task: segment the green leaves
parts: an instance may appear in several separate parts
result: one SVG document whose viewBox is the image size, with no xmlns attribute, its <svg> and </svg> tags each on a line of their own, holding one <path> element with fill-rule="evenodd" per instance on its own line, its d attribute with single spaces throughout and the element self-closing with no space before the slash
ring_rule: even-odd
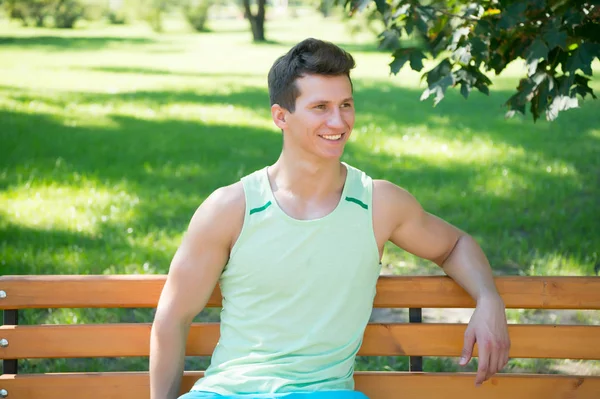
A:
<svg viewBox="0 0 600 399">
<path fill-rule="evenodd" d="M 529 71 L 530 76 L 536 72 L 538 64 L 540 59 L 544 60 L 548 58 L 549 49 L 545 42 L 541 39 L 537 38 L 526 51 L 527 55 L 527 59 L 526 60 Z"/>
<path fill-rule="evenodd" d="M 547 31 L 543 36 L 544 41 L 547 43 L 549 49 L 552 49 L 556 47 L 559 47 L 566 51 L 567 47 L 567 40 L 568 36 L 566 32 L 556 30 Z"/>
<path fill-rule="evenodd" d="M 430 97 L 430 95 L 435 94 L 434 105 L 435 106 L 444 98 L 446 89 L 455 84 L 455 79 L 451 72 L 452 70 L 452 66 L 449 60 L 445 59 L 433 69 L 425 74 L 428 84 L 428 88 L 422 93 L 421 98 L 422 101 Z"/>
<path fill-rule="evenodd" d="M 511 117 L 517 112 L 525 114 L 526 103 L 530 103 L 530 110 L 535 122 L 544 112 L 548 121 L 552 121 L 556 119 L 561 111 L 565 111 L 574 108 L 578 108 L 578 102 L 577 95 L 584 97 L 589 94 L 595 99 L 596 97 L 589 85 L 590 79 L 581 75 L 576 74 L 572 75 L 563 75 L 556 77 L 544 71 L 537 71 L 532 77 L 521 80 L 516 93 L 505 104 L 509 109 L 506 116 Z"/>
<path fill-rule="evenodd" d="M 576 50 L 572 53 L 566 62 L 565 65 L 566 70 L 572 73 L 577 72 L 575 71 L 580 70 L 586 74 L 591 76 L 592 74 L 591 64 L 594 58 L 600 57 L 599 45 L 594 43 L 583 43 L 582 45 L 578 46 Z"/>
<path fill-rule="evenodd" d="M 423 54 L 423 52 L 419 50 L 416 50 L 410 53 L 410 65 L 413 70 L 421 72 L 420 71 L 424 68 L 422 60 L 427 57 Z"/>
<path fill-rule="evenodd" d="M 569 109 L 578 107 L 578 99 L 565 95 L 559 95 L 554 97 L 552 101 L 548 107 L 546 111 L 547 119 L 551 121 L 552 120 L 556 119 L 560 111 L 565 111 Z"/>
<path fill-rule="evenodd" d="M 477 88 L 481 92 L 489 96 L 489 90 L 488 86 L 492 84 L 491 80 L 480 71 L 477 67 L 471 66 L 466 66 L 453 73 L 457 84 L 461 83 L 461 93 L 467 100 L 468 94 L 473 87 Z"/>
<path fill-rule="evenodd" d="M 416 71 L 421 71 L 423 67 L 422 59 L 426 57 L 420 49 L 414 48 L 403 48 L 395 51 L 393 55 L 394 59 L 390 64 L 391 73 L 396 74 L 399 72 L 406 62 L 410 62 L 411 68 Z"/>
<path fill-rule="evenodd" d="M 584 77 L 580 75 L 575 75 L 574 83 L 576 84 L 575 88 L 572 88 L 570 94 L 572 96 L 579 94 L 583 98 L 585 98 L 587 94 L 591 95 L 593 99 L 597 98 L 593 91 L 588 84 L 591 79 Z"/>
<path fill-rule="evenodd" d="M 383 15 L 387 14 L 390 8 L 390 7 L 386 1 L 384 0 L 374 0 L 375 3 L 378 11 L 379 11 L 379 13 Z"/>
<path fill-rule="evenodd" d="M 371 1 L 372 0 L 346 0 L 346 6 L 349 6 L 351 14 L 353 14 L 357 11 L 362 11 L 368 6 Z"/>
<path fill-rule="evenodd" d="M 565 1 L 533 0 L 524 1 L 506 0 L 491 2 L 484 0 L 415 2 L 411 0 L 373 0 L 385 23 L 385 32 L 380 36 L 382 45 L 392 51 L 391 73 L 396 74 L 408 63 L 415 71 L 423 71 L 423 59 L 439 60 L 438 65 L 422 75 L 427 81 L 427 87 L 421 96 L 422 100 L 434 96 L 434 106 L 443 99 L 448 88 L 460 86 L 460 93 L 466 98 L 474 88 L 488 95 L 491 82 L 485 73 L 492 71 L 499 75 L 512 61 L 524 60 L 527 68 L 515 92 L 505 103 L 508 108 L 507 116 L 513 116 L 518 112 L 524 114 L 529 109 L 535 122 L 545 112 L 547 120 L 554 120 L 560 112 L 576 107 L 578 96 L 597 98 L 584 75 L 592 76 L 592 62 L 600 57 L 600 11 L 596 4 L 584 1 L 569 2 Z M 345 0 L 355 9 L 366 6 L 367 0 Z M 410 37 L 410 47 L 403 42 L 404 32 Z"/>
<path fill-rule="evenodd" d="M 449 87 L 454 85 L 455 83 L 454 77 L 450 74 L 445 76 L 439 80 L 430 85 L 422 94 L 420 99 L 423 100 L 427 99 L 430 95 L 435 94 L 434 105 L 436 105 L 444 98 L 446 89 Z"/>
<path fill-rule="evenodd" d="M 470 39 L 470 52 L 472 57 L 476 60 L 484 62 L 489 58 L 489 51 L 488 49 L 489 43 L 486 43 L 483 38 L 478 37 L 474 37 Z"/>
<path fill-rule="evenodd" d="M 502 16 L 498 24 L 498 28 L 505 30 L 509 30 L 513 28 L 522 23 L 526 22 L 525 12 L 527 8 L 527 2 L 523 1 L 517 1 L 508 7 L 503 11 L 501 13 Z"/>
<path fill-rule="evenodd" d="M 475 88 L 489 96 L 489 91 L 488 86 L 492 83 L 476 66 L 465 66 L 455 71 L 452 70 L 452 65 L 449 59 L 445 59 L 437 66 L 425 74 L 428 84 L 428 88 L 421 94 L 421 100 L 425 100 L 435 94 L 434 106 L 438 104 L 444 97 L 447 89 L 452 86 L 461 85 L 460 91 L 466 100 L 472 89 Z"/>
</svg>

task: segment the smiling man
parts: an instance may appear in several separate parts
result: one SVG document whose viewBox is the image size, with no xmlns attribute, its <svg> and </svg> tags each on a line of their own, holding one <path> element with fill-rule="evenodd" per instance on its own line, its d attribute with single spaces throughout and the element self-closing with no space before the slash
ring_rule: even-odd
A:
<svg viewBox="0 0 600 399">
<path fill-rule="evenodd" d="M 425 211 L 410 193 L 388 181 L 373 179 L 357 168 L 340 161 L 356 120 L 350 72 L 355 64 L 352 56 L 333 44 L 310 38 L 295 46 L 275 62 L 268 75 L 272 119 L 283 135 L 283 148 L 278 161 L 215 191 L 204 201 L 193 216 L 183 242 L 174 256 L 158 306 L 151 333 L 150 372 L 151 399 L 177 398 L 183 369 L 185 344 L 192 319 L 204 308 L 218 281 L 223 295 L 220 338 L 206 373 L 182 399 L 216 398 L 365 399 L 363 394 L 354 390 L 353 366 L 372 308 L 384 245 L 389 241 L 409 252 L 436 263 L 478 302 L 465 334 L 462 364 L 469 362 L 475 341 L 479 347 L 479 367 L 475 383 L 479 385 L 507 364 L 509 345 L 504 305 L 495 288 L 489 263 L 477 243 L 466 233 Z"/>
</svg>

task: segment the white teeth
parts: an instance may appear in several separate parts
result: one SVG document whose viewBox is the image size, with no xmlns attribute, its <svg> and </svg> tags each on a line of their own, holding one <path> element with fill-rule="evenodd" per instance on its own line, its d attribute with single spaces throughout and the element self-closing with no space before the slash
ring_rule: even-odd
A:
<svg viewBox="0 0 600 399">
<path fill-rule="evenodd" d="M 328 140 L 332 140 L 333 141 L 338 140 L 343 136 L 340 134 L 336 135 L 326 135 L 320 136 Z"/>
</svg>

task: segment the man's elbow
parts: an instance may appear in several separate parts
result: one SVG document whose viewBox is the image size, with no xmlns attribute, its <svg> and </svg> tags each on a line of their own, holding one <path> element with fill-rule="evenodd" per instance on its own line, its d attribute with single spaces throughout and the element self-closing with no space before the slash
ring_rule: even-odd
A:
<svg viewBox="0 0 600 399">
<path fill-rule="evenodd" d="M 453 259 L 457 257 L 461 247 L 468 241 L 474 241 L 474 239 L 468 234 L 461 231 L 450 243 L 447 250 L 438 258 L 434 262 L 443 269 Z"/>
<path fill-rule="evenodd" d="M 174 312 L 162 311 L 159 309 L 156 313 L 152 325 L 152 334 L 158 337 L 171 336 L 174 334 L 178 334 L 185 333 L 186 329 L 191 326 L 192 320 L 187 317 L 179 316 Z"/>
</svg>

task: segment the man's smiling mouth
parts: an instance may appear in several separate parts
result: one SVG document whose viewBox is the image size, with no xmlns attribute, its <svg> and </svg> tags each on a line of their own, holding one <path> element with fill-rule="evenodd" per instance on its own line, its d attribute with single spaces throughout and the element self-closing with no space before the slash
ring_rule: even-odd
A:
<svg viewBox="0 0 600 399">
<path fill-rule="evenodd" d="M 339 140 L 343 137 L 345 133 L 341 133 L 343 134 L 329 135 L 321 135 L 319 136 L 327 140 L 331 141 L 335 141 Z"/>
</svg>

